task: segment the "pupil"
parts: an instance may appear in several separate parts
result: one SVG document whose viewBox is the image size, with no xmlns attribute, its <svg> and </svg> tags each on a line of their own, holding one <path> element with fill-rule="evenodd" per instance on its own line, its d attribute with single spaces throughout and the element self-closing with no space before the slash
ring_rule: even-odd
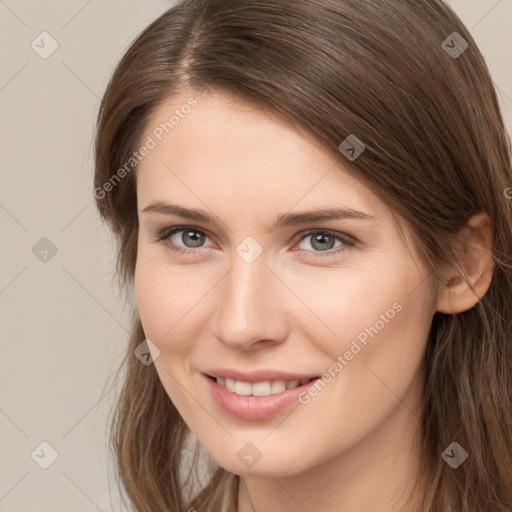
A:
<svg viewBox="0 0 512 512">
<path fill-rule="evenodd" d="M 185 234 L 187 235 L 185 236 L 192 238 L 192 247 L 197 247 L 201 245 L 202 239 L 204 236 L 197 233 L 198 232 L 191 231 L 187 231 L 182 237 L 182 241 L 187 245 L 184 238 Z"/>
<path fill-rule="evenodd" d="M 313 238 L 313 243 L 311 244 L 317 249 L 319 249 L 324 250 L 332 248 L 332 242 L 335 240 L 330 235 L 318 234 Z M 320 244 L 318 245 L 320 246 L 316 247 L 315 246 L 316 243 Z"/>
</svg>

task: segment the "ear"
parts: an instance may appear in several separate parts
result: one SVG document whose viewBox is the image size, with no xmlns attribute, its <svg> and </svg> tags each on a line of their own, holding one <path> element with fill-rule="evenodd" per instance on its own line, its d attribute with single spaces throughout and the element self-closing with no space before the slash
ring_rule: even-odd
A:
<svg viewBox="0 0 512 512">
<path fill-rule="evenodd" d="M 492 280 L 495 264 L 491 255 L 492 245 L 492 226 L 488 215 L 484 213 L 479 213 L 472 216 L 460 231 L 458 237 L 463 247 L 457 255 L 459 266 L 445 269 L 442 273 L 442 281 L 439 285 L 437 294 L 436 311 L 447 314 L 455 314 L 470 309 L 484 296 L 488 289 Z M 466 274 L 467 282 L 463 276 L 462 271 Z"/>
</svg>

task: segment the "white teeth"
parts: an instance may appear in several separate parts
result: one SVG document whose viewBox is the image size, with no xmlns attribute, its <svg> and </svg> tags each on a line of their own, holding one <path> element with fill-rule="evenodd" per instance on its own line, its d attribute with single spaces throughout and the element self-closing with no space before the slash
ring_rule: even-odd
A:
<svg viewBox="0 0 512 512">
<path fill-rule="evenodd" d="M 236 381 L 235 384 L 235 393 L 241 395 L 243 395 L 247 396 L 252 394 L 252 385 L 249 383 L 240 381 Z"/>
<path fill-rule="evenodd" d="M 286 389 L 292 389 L 300 385 L 300 382 L 298 380 L 294 380 L 292 381 L 288 381 L 286 384 Z M 310 379 L 305 379 L 308 380 Z"/>
<path fill-rule="evenodd" d="M 226 388 L 227 390 L 243 396 L 247 396 L 251 395 L 256 396 L 268 396 L 272 394 L 278 394 L 283 392 L 288 389 L 292 389 L 307 383 L 312 379 L 306 378 L 306 379 L 286 381 L 282 380 L 268 381 L 263 381 L 254 383 L 250 383 L 227 378 L 217 377 L 216 380 L 218 384 Z"/>
<path fill-rule="evenodd" d="M 225 380 L 225 387 L 230 391 L 235 392 L 235 380 L 227 378 Z M 218 383 L 220 384 L 219 381 Z"/>
<path fill-rule="evenodd" d="M 286 390 L 286 381 L 282 380 L 277 380 L 272 382 L 271 389 L 272 394 L 277 394 L 282 392 Z"/>
<path fill-rule="evenodd" d="M 252 394 L 255 396 L 267 396 L 271 394 L 271 382 L 269 381 L 262 381 L 264 382 L 253 383 L 252 386 Z"/>
</svg>

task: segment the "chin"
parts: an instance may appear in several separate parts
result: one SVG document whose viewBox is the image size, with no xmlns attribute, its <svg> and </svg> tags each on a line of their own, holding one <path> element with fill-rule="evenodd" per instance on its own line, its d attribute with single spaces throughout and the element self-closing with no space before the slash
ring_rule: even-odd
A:
<svg viewBox="0 0 512 512">
<path fill-rule="evenodd" d="M 301 453 L 282 453 L 273 451 L 271 456 L 265 456 L 261 451 L 261 458 L 257 459 L 256 451 L 254 451 L 254 459 L 243 462 L 238 458 L 238 453 L 243 461 L 245 455 L 251 452 L 248 448 L 244 453 L 243 449 L 237 451 L 236 457 L 227 459 L 225 455 L 214 459 L 223 468 L 232 473 L 243 476 L 264 476 L 283 477 L 295 475 L 308 470 L 316 465 L 312 460 L 309 465 Z"/>
</svg>

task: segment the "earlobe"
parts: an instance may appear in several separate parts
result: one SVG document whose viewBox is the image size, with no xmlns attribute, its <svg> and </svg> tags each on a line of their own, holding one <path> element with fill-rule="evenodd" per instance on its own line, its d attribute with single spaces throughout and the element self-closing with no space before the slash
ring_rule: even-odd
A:
<svg viewBox="0 0 512 512">
<path fill-rule="evenodd" d="M 472 308 L 487 292 L 491 283 L 495 265 L 491 254 L 492 248 L 492 228 L 489 216 L 484 213 L 479 213 L 472 216 L 461 230 L 459 234 L 459 238 L 464 248 L 461 253 L 457 253 L 459 266 L 452 266 L 443 274 L 443 282 L 439 286 L 436 307 L 436 311 L 447 314 L 455 314 Z M 466 274 L 466 280 L 462 273 Z"/>
</svg>

